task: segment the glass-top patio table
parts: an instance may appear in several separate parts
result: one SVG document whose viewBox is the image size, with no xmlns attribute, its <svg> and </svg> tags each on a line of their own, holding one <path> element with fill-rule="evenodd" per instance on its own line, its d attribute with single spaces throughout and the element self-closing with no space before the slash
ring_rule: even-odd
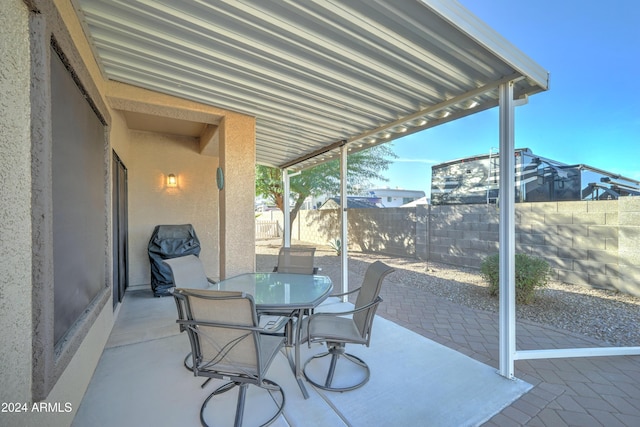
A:
<svg viewBox="0 0 640 427">
<path fill-rule="evenodd" d="M 295 322 L 296 328 L 292 330 L 293 323 L 291 320 L 287 325 L 287 347 L 294 346 L 294 361 L 291 356 L 287 351 L 288 358 L 300 388 L 305 399 L 309 397 L 308 393 L 304 385 L 302 371 L 300 364 L 300 331 L 302 314 L 307 310 L 315 308 L 328 297 L 334 287 L 329 277 L 321 275 L 290 274 L 280 273 L 248 273 L 226 279 L 212 285 L 211 289 L 230 291 L 241 291 L 252 295 L 258 312 L 291 312 L 297 315 L 299 321 Z"/>
</svg>

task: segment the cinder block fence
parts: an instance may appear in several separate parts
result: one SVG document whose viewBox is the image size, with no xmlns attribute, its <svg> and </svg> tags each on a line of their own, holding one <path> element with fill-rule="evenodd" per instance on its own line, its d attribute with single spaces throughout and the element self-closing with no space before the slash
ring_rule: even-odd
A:
<svg viewBox="0 0 640 427">
<path fill-rule="evenodd" d="M 543 258 L 551 265 L 555 279 L 568 283 L 622 291 L 640 297 L 640 198 L 627 197 L 619 200 L 604 201 L 527 203 L 516 204 L 516 251 Z M 485 256 L 498 252 L 498 232 L 499 212 L 495 205 L 434 206 L 424 205 L 413 208 L 351 209 L 348 213 L 349 244 L 351 249 L 438 262 L 459 266 L 478 268 Z M 325 245 L 339 237 L 339 219 L 337 210 L 300 211 L 293 228 L 293 238 Z M 269 219 L 281 219 L 281 212 L 276 212 Z"/>
</svg>

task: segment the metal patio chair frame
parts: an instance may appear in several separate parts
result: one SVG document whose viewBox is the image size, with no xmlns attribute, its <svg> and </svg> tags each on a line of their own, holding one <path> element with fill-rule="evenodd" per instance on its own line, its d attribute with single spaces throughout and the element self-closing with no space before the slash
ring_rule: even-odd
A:
<svg viewBox="0 0 640 427">
<path fill-rule="evenodd" d="M 368 382 L 370 375 L 370 370 L 367 364 L 361 359 L 345 351 L 346 344 L 359 344 L 369 346 L 371 337 L 372 325 L 378 305 L 383 301 L 379 295 L 384 278 L 395 270 L 380 261 L 376 261 L 367 268 L 362 284 L 359 288 L 349 292 L 331 296 L 341 296 L 358 292 L 357 299 L 353 310 L 341 312 L 316 312 L 304 320 L 303 329 L 305 333 L 302 338 L 302 342 L 307 341 L 309 345 L 315 342 L 326 342 L 327 351 L 313 356 L 305 363 L 303 371 L 306 379 L 315 386 L 323 390 L 336 391 L 349 391 L 360 387 Z M 337 364 L 340 359 L 345 359 L 364 369 L 364 379 L 356 384 L 342 387 L 336 387 L 332 385 Z M 307 372 L 310 363 L 328 356 L 332 358 L 323 384 L 313 380 Z M 352 317 L 343 317 L 349 315 Z"/>
<path fill-rule="evenodd" d="M 314 256 L 317 249 L 312 247 L 295 246 L 293 247 L 284 247 L 280 248 L 278 256 L 278 265 L 274 267 L 273 272 L 297 274 L 317 274 L 319 270 L 317 267 L 314 267 Z"/>
<path fill-rule="evenodd" d="M 249 385 L 254 385 L 267 391 L 271 396 L 277 408 L 275 413 L 262 425 L 267 426 L 277 419 L 284 409 L 285 397 L 282 387 L 264 376 L 275 357 L 284 345 L 284 338 L 271 334 L 259 327 L 255 304 L 252 296 L 241 292 L 232 292 L 209 290 L 176 288 L 173 295 L 184 316 L 176 321 L 188 334 L 191 348 L 192 370 L 194 376 L 208 377 L 202 388 L 212 379 L 222 379 L 228 381 L 212 392 L 203 402 L 200 412 L 200 419 L 203 426 L 207 426 L 205 419 L 205 409 L 212 398 L 239 386 L 234 425 L 241 427 L 245 410 L 246 394 Z"/>
</svg>

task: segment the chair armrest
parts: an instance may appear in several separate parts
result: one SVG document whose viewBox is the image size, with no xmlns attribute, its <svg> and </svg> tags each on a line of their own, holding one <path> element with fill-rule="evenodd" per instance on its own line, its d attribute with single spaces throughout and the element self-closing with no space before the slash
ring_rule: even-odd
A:
<svg viewBox="0 0 640 427">
<path fill-rule="evenodd" d="M 332 316 L 336 317 L 350 314 L 354 314 L 361 311 L 365 310 L 382 302 L 384 300 L 378 296 L 375 300 L 370 303 L 363 306 L 357 309 L 347 311 L 339 312 L 319 312 L 315 313 L 310 317 L 309 322 L 311 322 L 315 316 Z"/>
<path fill-rule="evenodd" d="M 329 316 L 336 317 L 357 313 L 361 311 L 366 310 L 381 303 L 383 300 L 379 295 L 374 301 L 359 308 L 352 310 L 340 312 L 319 312 L 315 313 L 308 318 L 307 323 L 307 340 L 310 347 L 311 341 L 310 326 L 313 320 L 318 317 L 325 317 Z"/>
<path fill-rule="evenodd" d="M 338 297 L 351 294 L 357 292 L 362 288 L 360 287 L 357 288 L 347 292 L 336 294 L 332 294 L 328 296 L 330 297 Z"/>
<path fill-rule="evenodd" d="M 272 335 L 276 334 L 278 335 L 282 334 L 282 330 L 290 320 L 292 318 L 284 316 L 282 316 L 274 320 L 270 321 L 266 323 L 262 329 L 262 334 Z"/>
<path fill-rule="evenodd" d="M 178 313 L 178 317 L 180 319 L 178 320 L 186 318 L 183 306 L 183 303 L 179 299 L 174 297 L 174 301 L 175 301 Z M 179 329 L 181 333 L 185 331 L 186 327 L 182 324 L 180 324 Z M 169 291 L 173 294 L 173 288 Z"/>
<path fill-rule="evenodd" d="M 275 317 L 275 319 L 267 321 L 262 327 L 267 332 L 262 332 L 263 334 L 274 335 L 283 335 L 286 333 L 283 330 L 286 325 L 295 315 L 295 311 L 276 311 L 272 312 L 268 311 L 261 311 L 257 312 L 258 317 L 259 321 L 263 316 Z"/>
<path fill-rule="evenodd" d="M 254 331 L 259 333 L 274 334 L 272 333 L 278 329 L 274 328 L 267 328 L 250 326 L 216 322 L 201 321 L 183 320 L 179 320 L 176 321 L 182 328 L 196 330 L 195 327 L 198 326 L 214 327 L 232 329 L 239 330 Z M 285 320 L 277 322 L 277 325 L 281 328 L 286 324 Z M 282 318 L 284 319 L 288 321 L 288 318 Z"/>
</svg>

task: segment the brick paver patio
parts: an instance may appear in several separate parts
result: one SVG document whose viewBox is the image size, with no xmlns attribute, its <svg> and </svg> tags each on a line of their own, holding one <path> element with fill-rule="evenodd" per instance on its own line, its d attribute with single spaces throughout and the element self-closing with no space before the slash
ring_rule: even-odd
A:
<svg viewBox="0 0 640 427">
<path fill-rule="evenodd" d="M 604 357 L 516 361 L 516 376 L 534 385 L 533 389 L 487 422 L 485 426 L 640 426 L 640 356 Z M 498 369 L 498 315 L 453 304 L 445 299 L 430 295 L 426 292 L 397 283 L 390 276 L 389 283 L 395 286 L 383 288 L 382 296 L 385 301 L 378 310 L 378 314 L 426 337 Z M 546 326 L 520 320 L 517 325 L 517 348 L 567 348 L 605 345 L 596 340 Z"/>
<path fill-rule="evenodd" d="M 616 357 L 603 357 L 517 361 L 515 365 L 515 376 L 535 386 L 531 390 L 487 422 L 484 426 L 607 426 L 640 426 L 640 356 L 620 356 Z M 404 285 L 392 274 L 386 279 L 381 295 L 384 300 L 378 311 L 379 315 L 434 341 L 465 354 L 488 365 L 498 368 L 498 314 L 467 308 L 413 287 Z M 517 321 L 517 345 L 518 349 L 597 347 L 607 344 L 594 339 L 533 322 Z M 316 261 L 326 275 L 339 277 L 337 270 L 338 257 L 317 255 Z M 358 286 L 366 264 L 358 259 L 349 263 L 350 288 Z M 267 253 L 261 255 L 258 250 L 258 268 L 271 266 L 276 259 Z"/>
</svg>

